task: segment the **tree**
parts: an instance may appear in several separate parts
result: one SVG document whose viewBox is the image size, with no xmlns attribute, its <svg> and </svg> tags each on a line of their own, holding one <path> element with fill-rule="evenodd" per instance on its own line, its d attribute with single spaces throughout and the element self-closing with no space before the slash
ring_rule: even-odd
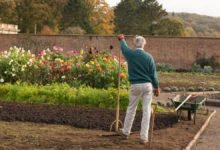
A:
<svg viewBox="0 0 220 150">
<path fill-rule="evenodd" d="M 159 35 L 163 35 L 176 36 L 184 36 L 186 35 L 184 26 L 182 22 L 181 21 L 181 20 L 174 18 L 166 18 L 162 20 L 161 20 L 158 25 L 155 32 Z"/>
<path fill-rule="evenodd" d="M 88 33 L 94 33 L 94 30 L 91 24 L 90 19 L 90 14 L 92 11 L 91 7 L 88 4 L 86 0 L 69 0 L 67 4 L 64 8 L 62 15 L 63 16 L 62 19 L 61 24 L 62 22 L 62 28 L 63 30 L 69 27 L 74 26 L 78 26 L 80 27 Z"/>
<path fill-rule="evenodd" d="M 114 13 L 113 9 L 109 7 L 109 5 L 104 1 L 106 0 L 87 0 L 88 3 L 91 8 L 92 12 L 90 14 L 90 19 L 91 23 L 94 28 L 96 34 L 110 34 L 114 33 L 115 26 L 113 20 L 114 22 Z"/>
<path fill-rule="evenodd" d="M 5 23 L 9 23 L 18 24 L 20 29 L 22 33 L 33 33 L 36 24 L 37 28 L 37 32 L 41 32 L 44 26 L 47 26 L 53 30 L 57 32 L 59 27 L 61 16 L 62 18 L 62 13 L 64 5 L 66 4 L 67 0 L 61 0 L 63 1 L 57 0 L 8 0 L 6 1 L 0 1 L 0 17 L 1 21 Z"/>
<path fill-rule="evenodd" d="M 123 0 L 116 6 L 115 10 L 115 14 L 116 32 L 121 32 L 127 34 L 152 34 L 152 28 L 153 22 L 159 22 L 163 17 L 167 15 L 167 13 L 162 7 L 156 0 Z"/>
<path fill-rule="evenodd" d="M 0 0 L 0 22 L 9 23 L 13 24 L 16 23 L 17 17 L 17 15 L 15 11 L 14 10 L 16 6 L 15 1 L 16 0 L 4 1 Z"/>
</svg>

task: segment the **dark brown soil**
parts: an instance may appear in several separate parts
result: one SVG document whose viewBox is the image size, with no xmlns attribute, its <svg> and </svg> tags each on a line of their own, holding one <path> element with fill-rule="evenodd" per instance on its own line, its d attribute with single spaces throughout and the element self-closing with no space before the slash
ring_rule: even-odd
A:
<svg viewBox="0 0 220 150">
<path fill-rule="evenodd" d="M 59 124 L 64 124 L 69 125 L 80 128 L 94 129 L 105 130 L 109 130 L 111 124 L 115 119 L 115 110 L 104 109 L 87 107 L 71 106 L 46 105 L 34 104 L 28 104 L 6 103 L 0 103 L 2 107 L 0 110 L 0 120 L 7 121 L 20 121 L 40 123 Z M 155 118 L 155 129 L 161 129 L 171 127 L 177 122 L 175 113 L 157 113 Z M 141 120 L 142 114 L 141 112 L 137 112 L 132 131 L 136 131 L 140 129 Z M 120 118 L 123 122 L 125 115 L 125 111 L 120 111 Z"/>
<path fill-rule="evenodd" d="M 147 150 L 147 145 L 144 146 L 139 143 L 139 132 L 135 131 L 129 138 L 128 140 L 124 140 L 119 136 L 105 136 L 113 134 L 102 130 L 94 130 L 82 129 L 69 126 L 44 124 L 40 123 L 12 122 L 8 122 L 0 121 L 0 150 L 30 150 L 35 149 L 52 150 L 132 150 L 136 149 L 141 150 Z M 188 121 L 182 120 L 171 127 L 159 130 L 155 130 L 154 133 L 152 147 L 153 150 L 181 150 L 185 148 L 188 143 L 192 140 L 194 135 L 196 134 L 203 124 L 208 116 L 204 115 L 206 112 L 198 112 L 196 124 L 195 126 L 192 121 Z"/>
</svg>

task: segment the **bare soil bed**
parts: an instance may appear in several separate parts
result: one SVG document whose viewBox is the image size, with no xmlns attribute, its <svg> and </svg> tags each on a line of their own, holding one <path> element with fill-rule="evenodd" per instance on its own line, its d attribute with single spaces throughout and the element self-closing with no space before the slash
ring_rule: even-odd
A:
<svg viewBox="0 0 220 150">
<path fill-rule="evenodd" d="M 137 114 L 133 129 L 134 133 L 130 136 L 129 140 L 124 140 L 119 136 L 99 136 L 102 135 L 108 135 L 112 133 L 96 129 L 101 129 L 108 130 L 110 123 L 114 120 L 115 114 L 115 110 L 100 109 L 96 108 L 78 107 L 55 106 L 47 105 L 15 104 L 11 103 L 0 103 L 3 107 L 0 111 L 0 120 L 6 120 L 11 122 L 0 121 L 0 150 L 3 149 L 45 149 L 64 150 L 69 149 L 73 150 L 102 149 L 126 150 L 141 149 L 147 149 L 147 146 L 141 145 L 139 142 L 139 132 L 134 130 L 138 130 L 140 126 L 141 113 L 139 111 Z M 199 111 L 197 117 L 196 125 L 194 125 L 192 121 L 187 121 L 185 115 L 181 121 L 177 123 L 175 113 L 163 114 L 156 114 L 156 125 L 154 133 L 153 145 L 153 149 L 158 150 L 181 150 L 186 146 L 201 127 L 208 116 L 204 115 L 204 111 Z M 69 124 L 67 125 L 57 125 L 43 124 L 39 122 L 47 123 L 64 124 Z M 25 121 L 38 122 L 34 123 L 16 122 L 18 121 Z M 121 112 L 121 119 L 123 119 L 125 112 Z M 91 130 L 85 129 L 81 128 L 89 128 Z M 79 126 L 80 128 L 74 128 Z"/>
<path fill-rule="evenodd" d="M 22 121 L 39 123 L 62 124 L 71 125 L 75 127 L 81 128 L 94 129 L 105 130 L 109 130 L 111 124 L 115 119 L 115 110 L 97 108 L 73 106 L 46 105 L 34 104 L 29 104 L 7 103 L 1 103 L 0 101 L 0 105 L 3 107 L 0 111 L 0 120 L 7 121 Z M 161 129 L 174 126 L 173 125 L 177 122 L 175 113 L 157 113 L 155 121 L 155 129 Z M 140 125 L 142 114 L 141 112 L 137 112 L 135 122 L 134 120 L 133 130 L 136 131 L 140 129 Z M 125 111 L 120 111 L 120 118 L 123 122 L 125 114 Z"/>
</svg>

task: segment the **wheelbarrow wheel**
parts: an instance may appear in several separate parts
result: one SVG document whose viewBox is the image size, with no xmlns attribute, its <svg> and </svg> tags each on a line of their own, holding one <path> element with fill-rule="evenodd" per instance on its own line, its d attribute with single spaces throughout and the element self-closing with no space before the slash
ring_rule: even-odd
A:
<svg viewBox="0 0 220 150">
<path fill-rule="evenodd" d="M 188 120 L 193 120 L 195 115 L 194 111 L 188 110 Z"/>
</svg>

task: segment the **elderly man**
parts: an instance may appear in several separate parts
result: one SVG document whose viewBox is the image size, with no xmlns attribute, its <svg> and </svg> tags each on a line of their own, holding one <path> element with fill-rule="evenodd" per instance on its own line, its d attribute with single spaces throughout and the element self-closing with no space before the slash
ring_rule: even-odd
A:
<svg viewBox="0 0 220 150">
<path fill-rule="evenodd" d="M 151 105 L 153 93 L 157 96 L 159 96 L 160 92 L 158 85 L 158 81 L 155 64 L 153 57 L 148 53 L 144 51 L 144 47 L 146 43 L 146 41 L 144 37 L 140 36 L 136 36 L 134 42 L 136 48 L 133 50 L 128 47 L 123 35 L 122 34 L 118 36 L 119 41 L 120 39 L 121 49 L 123 54 L 128 64 L 128 70 L 130 85 L 131 83 L 130 88 L 129 105 L 128 105 L 125 119 L 124 124 L 124 128 L 119 131 L 121 135 L 125 136 L 127 139 L 129 135 L 130 134 L 133 122 L 136 112 L 137 107 L 139 102 L 139 98 L 141 97 L 143 101 L 142 100 L 143 110 L 143 115 L 141 124 L 140 141 L 142 144 L 146 144 L 148 141 L 148 134 L 150 121 L 151 111 Z"/>
</svg>

